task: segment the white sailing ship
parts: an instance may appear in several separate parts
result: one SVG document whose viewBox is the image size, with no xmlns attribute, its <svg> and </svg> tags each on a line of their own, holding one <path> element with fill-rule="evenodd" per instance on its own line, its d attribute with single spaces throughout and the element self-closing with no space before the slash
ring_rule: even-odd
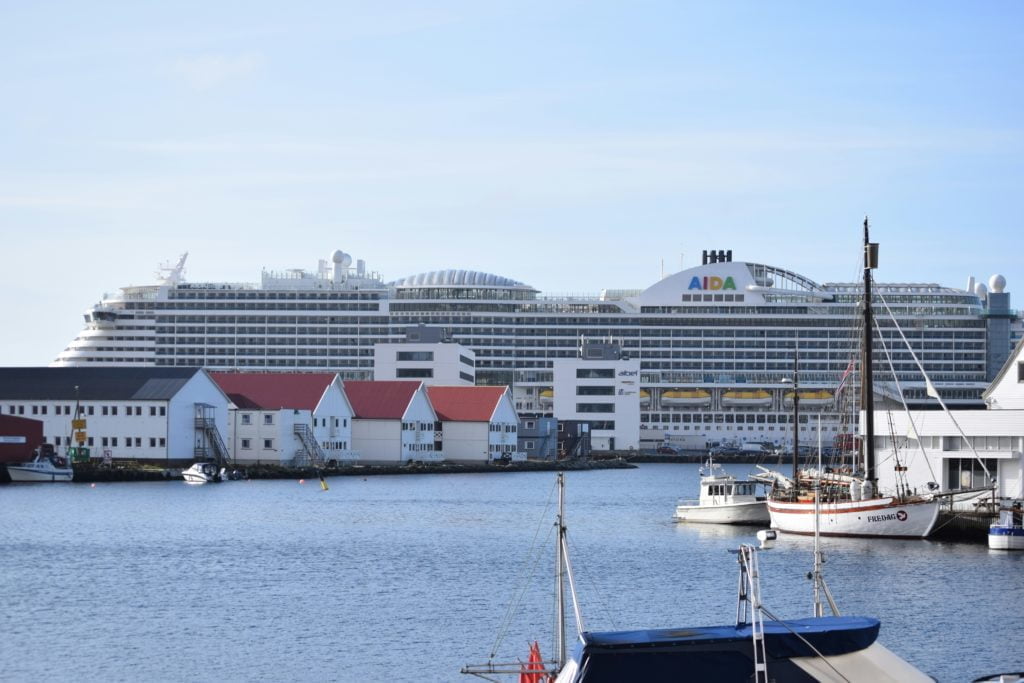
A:
<svg viewBox="0 0 1024 683">
<path fill-rule="evenodd" d="M 799 402 L 798 379 L 794 373 L 794 442 L 793 473 L 791 477 L 767 470 L 759 478 L 774 484 L 767 503 L 772 527 L 787 533 L 814 534 L 816 505 L 820 507 L 820 533 L 826 536 L 855 536 L 924 538 L 930 534 L 938 518 L 940 504 L 936 496 L 913 494 L 902 477 L 897 491 L 883 495 L 876 489 L 872 363 L 873 319 L 871 301 L 871 270 L 877 267 L 878 245 L 869 241 L 868 220 L 864 220 L 864 252 L 862 312 L 864 319 L 860 366 L 862 406 L 865 423 L 861 442 L 864 470 L 844 473 L 811 471 L 800 472 L 798 464 Z M 821 482 L 820 491 L 814 490 L 813 483 Z M 897 474 L 904 469 L 896 459 Z"/>
</svg>

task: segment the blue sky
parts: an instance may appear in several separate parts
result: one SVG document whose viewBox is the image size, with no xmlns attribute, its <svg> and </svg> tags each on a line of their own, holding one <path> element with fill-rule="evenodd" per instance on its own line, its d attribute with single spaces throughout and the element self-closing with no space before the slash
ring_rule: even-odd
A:
<svg viewBox="0 0 1024 683">
<path fill-rule="evenodd" d="M 883 250 L 878 280 L 965 286 L 967 277 L 1004 273 L 1011 293 L 1024 281 L 1021 197 L 1024 190 L 1024 4 L 1017 2 L 800 3 L 572 2 L 438 2 L 427 3 L 263 2 L 92 3 L 0 3 L 0 57 L 4 106 L 0 108 L 0 227 L 4 254 L 0 285 L 8 323 L 0 345 L 1 365 L 46 365 L 80 329 L 82 310 L 121 285 L 150 283 L 157 264 L 189 251 L 189 280 L 256 281 L 262 268 L 310 267 L 339 247 L 391 279 L 427 270 L 463 268 L 499 273 L 552 293 L 647 287 L 665 272 L 698 264 L 702 248 L 732 248 L 735 258 L 782 266 L 823 282 L 856 277 L 860 222 L 867 213 Z"/>
</svg>

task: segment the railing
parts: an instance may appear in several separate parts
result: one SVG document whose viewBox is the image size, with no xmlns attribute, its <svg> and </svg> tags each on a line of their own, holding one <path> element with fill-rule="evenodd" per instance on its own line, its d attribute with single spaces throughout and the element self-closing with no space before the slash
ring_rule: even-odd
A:
<svg viewBox="0 0 1024 683">
<path fill-rule="evenodd" d="M 326 463 L 326 458 L 309 425 L 299 423 L 295 423 L 293 430 L 294 434 L 298 437 L 302 447 L 296 452 L 295 465 L 307 465 L 315 467 L 321 467 Z"/>
</svg>

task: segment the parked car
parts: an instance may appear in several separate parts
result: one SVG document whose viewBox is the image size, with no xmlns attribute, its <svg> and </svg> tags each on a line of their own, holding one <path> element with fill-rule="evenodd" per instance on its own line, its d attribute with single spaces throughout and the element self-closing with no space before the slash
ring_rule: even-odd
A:
<svg viewBox="0 0 1024 683">
<path fill-rule="evenodd" d="M 666 445 L 662 445 L 656 449 L 656 454 L 674 455 L 679 454 L 677 450 L 671 447 Z"/>
</svg>

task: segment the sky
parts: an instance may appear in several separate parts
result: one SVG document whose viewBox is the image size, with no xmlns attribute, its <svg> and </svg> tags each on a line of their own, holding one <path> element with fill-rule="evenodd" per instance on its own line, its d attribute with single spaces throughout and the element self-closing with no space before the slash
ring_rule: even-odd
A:
<svg viewBox="0 0 1024 683">
<path fill-rule="evenodd" d="M 262 269 L 310 268 L 340 248 L 389 280 L 435 269 L 460 268 L 509 276 L 549 293 L 596 293 L 605 288 L 642 289 L 682 267 L 699 266 L 702 249 L 733 249 L 734 259 L 777 265 L 821 282 L 856 279 L 863 217 L 871 218 L 873 240 L 881 243 L 879 282 L 935 282 L 956 288 L 1001 272 L 1012 295 L 1024 279 L 1024 77 L 1024 2 L 615 2 L 554 0 L 393 2 L 22 2 L 0 0 L 0 291 L 7 319 L 0 341 L 0 365 L 47 365 L 81 329 L 84 310 L 121 286 L 153 283 L 156 267 L 188 250 L 187 280 L 257 282 Z"/>
</svg>

